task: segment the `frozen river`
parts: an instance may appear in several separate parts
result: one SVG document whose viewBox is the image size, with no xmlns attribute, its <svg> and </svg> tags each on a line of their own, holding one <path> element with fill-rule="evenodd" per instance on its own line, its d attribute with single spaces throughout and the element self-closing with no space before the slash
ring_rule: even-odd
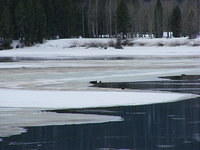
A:
<svg viewBox="0 0 200 150">
<path fill-rule="evenodd" d="M 129 81 L 159 80 L 158 79 L 159 76 L 173 75 L 188 74 L 198 74 L 200 71 L 200 57 L 159 57 L 153 57 L 147 58 L 136 57 L 131 59 L 113 60 L 71 60 L 37 61 L 28 61 L 12 62 L 0 63 L 0 88 L 12 88 L 46 90 L 93 90 L 94 88 L 89 87 L 89 81 L 97 80 L 106 82 L 111 81 L 109 82 L 122 81 L 122 82 Z"/>
<path fill-rule="evenodd" d="M 89 150 L 97 149 L 108 150 L 109 148 L 122 149 L 135 149 L 140 148 L 141 150 L 162 149 L 166 149 L 181 150 L 186 145 L 189 149 L 196 150 L 199 145 L 200 132 L 198 127 L 199 123 L 199 102 L 195 102 L 199 98 L 189 101 L 179 102 L 165 105 L 165 104 L 141 106 L 134 107 L 128 106 L 127 107 L 107 108 L 100 110 L 81 110 L 65 113 L 47 112 L 42 108 L 0 108 L 0 136 L 0 150 L 19 150 L 23 149 L 30 150 L 34 149 L 41 150 L 67 149 L 74 150 Z M 124 92 L 140 92 L 140 90 L 134 89 L 127 90 L 91 87 L 90 81 L 114 82 L 156 81 L 165 80 L 158 77 L 186 74 L 200 74 L 200 56 L 195 54 L 173 55 L 157 55 L 145 56 L 132 54 L 131 57 L 106 56 L 108 57 L 80 57 L 75 59 L 71 58 L 30 60 L 26 58 L 12 62 L 0 62 L 0 90 L 12 89 L 42 91 L 49 90 L 53 92 L 58 91 L 79 91 Z M 140 141 L 145 141 L 144 148 Z M 189 119 L 193 113 L 195 118 Z M 150 141 L 152 133 L 154 141 Z M 180 106 L 181 110 L 175 110 Z M 177 134 L 180 137 L 174 138 Z M 10 93 L 14 98 L 14 93 Z M 157 117 L 154 113 L 158 113 Z M 139 128 L 138 132 L 135 128 Z M 67 142 L 63 144 L 65 139 Z M 157 128 L 161 126 L 164 128 Z M 58 138 L 63 137 L 63 139 Z"/>
</svg>

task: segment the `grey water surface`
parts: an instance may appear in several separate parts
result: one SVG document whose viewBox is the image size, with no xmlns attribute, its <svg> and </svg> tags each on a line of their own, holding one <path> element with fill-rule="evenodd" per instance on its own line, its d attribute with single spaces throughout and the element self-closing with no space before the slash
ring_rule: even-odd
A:
<svg viewBox="0 0 200 150">
<path fill-rule="evenodd" d="M 200 146 L 200 98 L 188 100 L 179 102 L 162 104 L 128 107 L 124 107 L 89 110 L 76 110 L 76 112 L 84 113 L 109 114 L 122 116 L 125 120 L 121 122 L 115 122 L 95 124 L 81 125 L 50 126 L 44 127 L 34 127 L 28 128 L 28 132 L 21 135 L 4 138 L 0 143 L 0 149 L 3 150 L 84 150 L 107 149 L 112 149 L 149 150 L 160 150 L 164 149 L 175 150 L 199 150 Z"/>
</svg>

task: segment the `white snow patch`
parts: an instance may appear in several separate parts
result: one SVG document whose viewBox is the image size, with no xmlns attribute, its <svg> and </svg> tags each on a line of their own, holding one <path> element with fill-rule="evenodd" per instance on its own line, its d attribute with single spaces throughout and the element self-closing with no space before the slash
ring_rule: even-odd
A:
<svg viewBox="0 0 200 150">
<path fill-rule="evenodd" d="M 46 112 L 41 110 L 43 109 L 33 109 L 27 108 L 29 109 L 21 108 L 16 109 L 14 108 L 0 108 L 0 137 L 7 137 L 12 135 L 16 135 L 24 133 L 27 131 L 24 127 L 30 127 L 56 125 L 64 125 L 83 124 L 98 123 L 113 122 L 120 121 L 124 120 L 121 117 L 117 116 L 98 115 L 88 114 L 78 114 L 64 113 Z"/>
<path fill-rule="evenodd" d="M 17 90 L 7 90 L 1 89 L 0 92 L 1 101 L 0 103 L 0 107 L 10 107 L 33 108 L 49 108 L 60 109 L 83 108 L 88 108 L 105 107 L 120 106 L 137 105 L 141 105 L 159 103 L 172 102 L 192 98 L 197 97 L 196 95 L 190 94 L 169 93 L 153 92 L 112 92 L 80 91 L 73 92 L 73 91 L 39 91 Z"/>
</svg>

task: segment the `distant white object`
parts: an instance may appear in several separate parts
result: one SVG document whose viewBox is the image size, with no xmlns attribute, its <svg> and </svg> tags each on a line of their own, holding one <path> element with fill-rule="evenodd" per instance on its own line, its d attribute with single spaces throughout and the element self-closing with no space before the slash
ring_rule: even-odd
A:
<svg viewBox="0 0 200 150">
<path fill-rule="evenodd" d="M 173 36 L 173 32 L 163 32 L 163 38 L 172 38 Z"/>
<path fill-rule="evenodd" d="M 168 37 L 168 32 L 163 32 L 163 37 L 166 38 Z"/>
<path fill-rule="evenodd" d="M 56 39 L 60 39 L 59 34 L 58 36 L 57 34 Z"/>
</svg>

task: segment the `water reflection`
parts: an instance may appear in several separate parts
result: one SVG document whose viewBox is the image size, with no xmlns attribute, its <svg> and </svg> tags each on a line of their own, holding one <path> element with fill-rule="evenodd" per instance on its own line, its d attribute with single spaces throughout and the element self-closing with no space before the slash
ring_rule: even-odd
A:
<svg viewBox="0 0 200 150">
<path fill-rule="evenodd" d="M 15 136 L 8 138 L 4 138 L 0 145 L 0 150 L 117 150 L 164 150 L 200 150 L 200 98 L 195 99 L 179 102 L 164 104 L 148 105 L 144 106 L 124 107 L 90 110 L 76 110 L 76 112 L 83 113 L 107 114 L 111 115 L 122 116 L 125 120 L 121 122 L 105 123 L 100 124 L 78 125 L 59 126 L 39 127 L 29 128 L 28 132 L 19 136 Z"/>
</svg>

